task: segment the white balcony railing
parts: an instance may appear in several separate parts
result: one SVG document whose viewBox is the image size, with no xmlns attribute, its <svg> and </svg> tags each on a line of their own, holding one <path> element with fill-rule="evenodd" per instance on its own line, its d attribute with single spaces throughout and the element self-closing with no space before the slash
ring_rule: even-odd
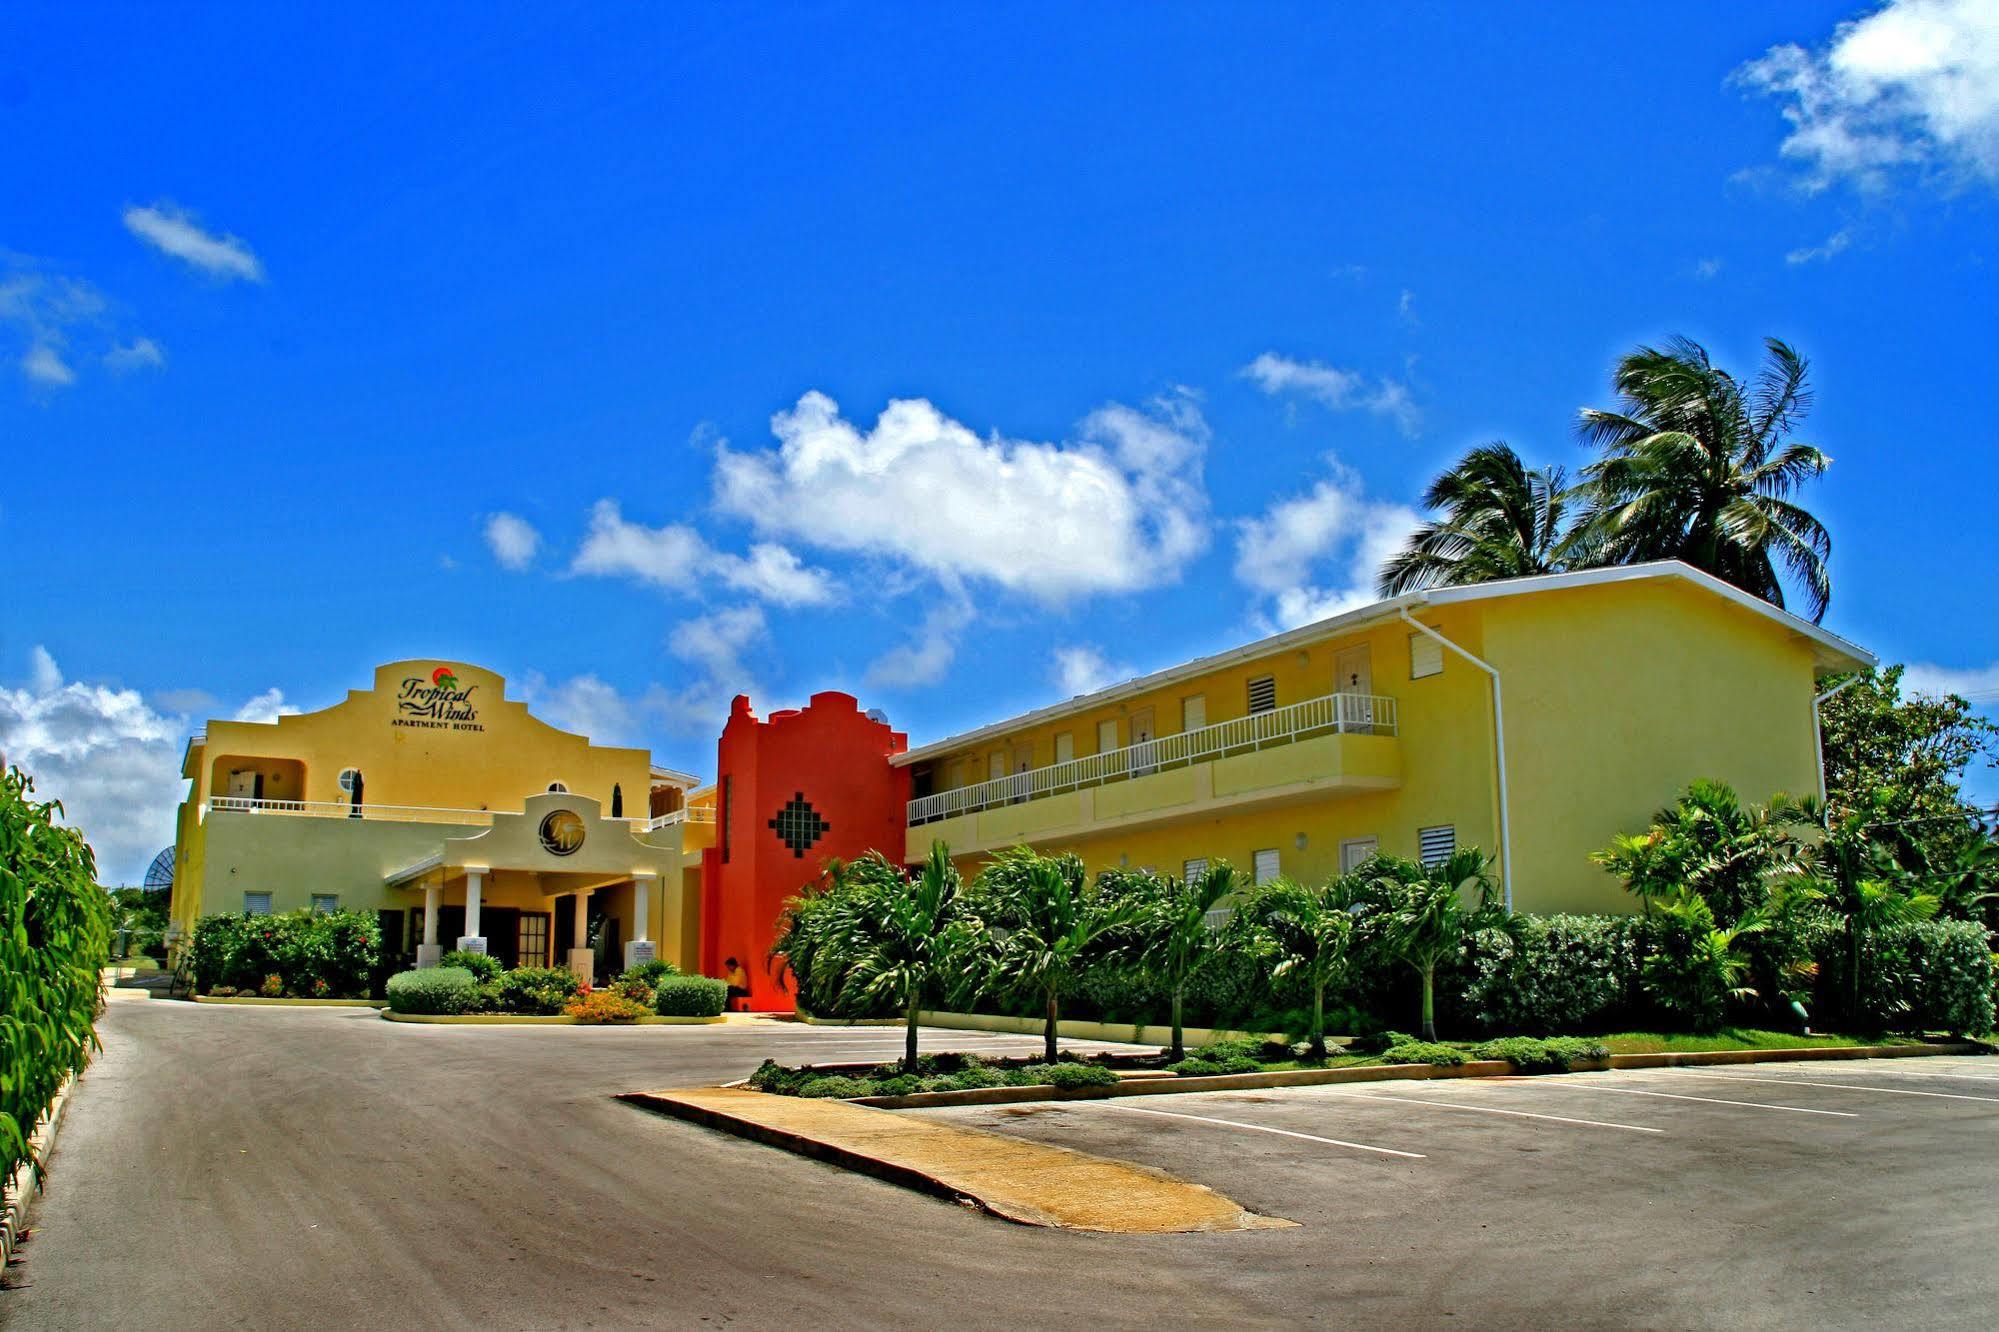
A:
<svg viewBox="0 0 1999 1332">
<path fill-rule="evenodd" d="M 493 811 L 375 804 L 365 803 L 358 807 L 343 801 L 299 801 L 256 799 L 232 796 L 214 796 L 208 803 L 209 812 L 234 812 L 332 818 L 350 818 L 374 821 L 490 825 L 493 819 Z"/>
<path fill-rule="evenodd" d="M 907 822 L 916 825 L 989 808 L 1125 779 L 1327 733 L 1397 735 L 1396 700 L 1382 695 L 1334 694 L 1061 763 L 918 798 L 908 803 Z"/>
<path fill-rule="evenodd" d="M 650 819 L 644 824 L 644 830 L 649 832 L 680 824 L 714 824 L 716 820 L 715 806 L 703 805 L 682 808 Z"/>
</svg>

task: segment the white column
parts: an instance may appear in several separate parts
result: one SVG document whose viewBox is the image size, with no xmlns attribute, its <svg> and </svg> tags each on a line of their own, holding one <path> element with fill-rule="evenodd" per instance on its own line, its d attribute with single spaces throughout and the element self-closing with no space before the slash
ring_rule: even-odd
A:
<svg viewBox="0 0 1999 1332">
<path fill-rule="evenodd" d="M 481 898 L 485 869 L 473 868 L 466 871 L 465 935 L 459 937 L 456 945 L 459 950 L 483 953 L 487 952 L 487 942 L 481 931 Z"/>
<path fill-rule="evenodd" d="M 425 890 L 424 922 L 422 941 L 417 950 L 417 965 L 421 967 L 436 966 L 444 951 L 438 941 L 439 912 L 441 885 L 434 883 L 426 883 Z"/>
<path fill-rule="evenodd" d="M 627 969 L 656 959 L 656 948 L 648 933 L 649 902 L 658 876 L 650 872 L 635 871 L 633 875 L 633 893 L 634 907 L 633 938 L 626 942 L 624 950 L 625 964 Z"/>
<path fill-rule="evenodd" d="M 583 982 L 588 983 L 594 979 L 595 965 L 594 951 L 588 947 L 588 906 L 591 890 L 585 889 L 574 893 L 575 911 L 572 944 L 567 959 L 569 969 Z"/>
</svg>

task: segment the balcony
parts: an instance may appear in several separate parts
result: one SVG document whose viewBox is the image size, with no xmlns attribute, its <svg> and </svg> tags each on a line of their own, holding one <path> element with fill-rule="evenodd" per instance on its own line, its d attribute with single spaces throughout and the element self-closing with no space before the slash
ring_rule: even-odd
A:
<svg viewBox="0 0 1999 1332">
<path fill-rule="evenodd" d="M 493 811 L 479 810 L 371 804 L 356 806 L 344 801 L 303 801 L 256 799 L 231 796 L 214 796 L 207 802 L 206 813 L 240 813 L 256 815 L 274 815 L 412 823 L 433 823 L 459 825 L 492 825 Z"/>
<path fill-rule="evenodd" d="M 1230 808 L 1277 803 L 1336 792 L 1393 788 L 1401 783 L 1396 700 L 1381 695 L 1335 694 L 1149 741 L 912 800 L 907 809 L 909 852 L 918 859 L 933 837 L 964 853 L 1016 842 L 1049 841 L 1166 821 L 1196 811 L 1218 813 Z"/>
</svg>

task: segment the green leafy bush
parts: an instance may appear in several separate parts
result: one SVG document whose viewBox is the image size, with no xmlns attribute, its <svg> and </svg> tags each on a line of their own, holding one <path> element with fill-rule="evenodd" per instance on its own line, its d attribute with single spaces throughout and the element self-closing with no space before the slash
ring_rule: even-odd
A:
<svg viewBox="0 0 1999 1332">
<path fill-rule="evenodd" d="M 1430 1064 L 1442 1066 L 1459 1066 L 1467 1061 L 1466 1053 L 1455 1047 L 1439 1042 L 1428 1042 L 1411 1040 L 1391 1046 L 1382 1053 L 1381 1061 L 1388 1064 Z"/>
<path fill-rule="evenodd" d="M 1472 1057 L 1482 1060 L 1503 1060 L 1509 1062 L 1521 1073 L 1559 1073 L 1571 1071 L 1577 1064 L 1599 1063 L 1608 1058 L 1609 1049 L 1600 1042 L 1574 1037 L 1537 1038 L 1531 1037 L 1508 1037 L 1485 1042 L 1473 1047 Z"/>
<path fill-rule="evenodd" d="M 681 975 L 679 969 L 672 963 L 664 959 L 656 959 L 638 964 L 625 970 L 618 979 L 622 981 L 637 981 L 656 988 L 658 981 L 666 977 Z"/>
<path fill-rule="evenodd" d="M 717 1017 L 723 1012 L 727 991 L 726 983 L 718 979 L 698 976 L 668 976 L 661 979 L 655 987 L 654 1011 L 663 1016 L 700 1017 Z"/>
<path fill-rule="evenodd" d="M 565 968 L 522 967 L 503 973 L 496 984 L 496 1011 L 528 1015 L 559 1015 L 571 999 L 579 993 L 581 986 L 574 973 Z"/>
<path fill-rule="evenodd" d="M 393 1012 L 416 1015 L 452 1015 L 465 1012 L 477 988 L 477 982 L 470 971 L 460 968 L 439 966 L 397 973 L 388 980 L 386 991 L 389 1005 Z"/>
<path fill-rule="evenodd" d="M 367 997 L 382 961 L 379 918 L 372 912 L 298 910 L 270 916 L 216 915 L 201 917 L 192 929 L 187 956 L 198 993 L 214 993 L 216 986 L 227 985 L 241 992 L 258 993 L 272 974 L 280 977 L 279 993 L 303 997 L 323 992 L 332 997 Z"/>
<path fill-rule="evenodd" d="M 443 954 L 439 962 L 441 966 L 461 968 L 471 972 L 479 982 L 495 981 L 504 973 L 505 967 L 497 958 L 485 953 L 468 950 L 453 950 Z"/>
<path fill-rule="evenodd" d="M 1919 1032 L 1940 1031 L 1969 1035 L 1986 1035 L 1994 1030 L 1995 965 L 1984 928 L 1973 921 L 1932 920 L 1892 925 L 1863 933 L 1860 976 L 1860 1011 L 1874 1019 L 1879 1030 Z M 1848 953 L 1842 932 L 1821 949 L 1819 980 L 1824 1011 L 1836 1011 L 1847 988 Z"/>
<path fill-rule="evenodd" d="M 1637 1001 L 1640 958 L 1640 919 L 1632 916 L 1582 915 L 1516 916 L 1514 932 L 1483 930 L 1470 942 L 1462 1000 L 1467 1018 L 1485 1030 L 1544 1032 L 1615 1029 L 1626 1024 Z"/>
<path fill-rule="evenodd" d="M 801 1097 L 817 1099 L 844 1099 L 872 1095 L 875 1087 L 872 1082 L 847 1076 L 833 1075 L 815 1077 L 803 1082 L 795 1093 Z"/>
<path fill-rule="evenodd" d="M 1114 1071 L 1102 1065 L 1074 1063 L 1042 1064 L 1031 1064 L 1007 1074 L 1007 1082 L 1017 1086 L 1048 1085 L 1061 1089 L 1073 1089 L 1116 1085 L 1119 1080 Z"/>
<path fill-rule="evenodd" d="M 948 1090 L 972 1090 L 1007 1085 L 1007 1078 L 997 1070 L 984 1067 L 969 1067 L 954 1075 L 950 1075 L 951 1086 Z"/>
<path fill-rule="evenodd" d="M 78 830 L 58 823 L 59 804 L 32 800 L 33 783 L 23 772 L 9 768 L 0 778 L 0 1179 L 6 1179 L 27 1155 L 27 1138 L 66 1078 L 83 1067 L 96 1043 L 93 1025 L 101 1006 L 99 972 L 110 952 L 111 915 L 109 898 L 96 886 L 94 855 Z"/>
</svg>

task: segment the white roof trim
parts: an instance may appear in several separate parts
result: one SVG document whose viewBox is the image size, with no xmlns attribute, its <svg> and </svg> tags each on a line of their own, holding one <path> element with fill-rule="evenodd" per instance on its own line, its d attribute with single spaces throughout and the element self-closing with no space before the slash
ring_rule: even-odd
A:
<svg viewBox="0 0 1999 1332">
<path fill-rule="evenodd" d="M 673 785 L 682 789 L 695 788 L 700 782 L 700 778 L 696 775 L 654 764 L 650 768 L 651 781 Z"/>
<path fill-rule="evenodd" d="M 399 887 L 423 876 L 442 865 L 444 855 L 439 851 L 394 871 L 384 876 L 384 883 L 391 887 Z"/>
<path fill-rule="evenodd" d="M 1668 560 L 1427 590 L 1400 595 L 1240 646 L 919 746 L 891 758 L 892 766 L 905 766 L 981 742 L 1193 678 L 1234 662 L 1265 656 L 1299 644 L 1395 618 L 1400 610 L 1425 605 L 1445 605 L 1613 583 L 1679 578 L 1764 617 L 1815 644 L 1817 663 L 1824 672 L 1876 666 L 1874 654 L 1818 626 L 1679 561 Z"/>
</svg>

